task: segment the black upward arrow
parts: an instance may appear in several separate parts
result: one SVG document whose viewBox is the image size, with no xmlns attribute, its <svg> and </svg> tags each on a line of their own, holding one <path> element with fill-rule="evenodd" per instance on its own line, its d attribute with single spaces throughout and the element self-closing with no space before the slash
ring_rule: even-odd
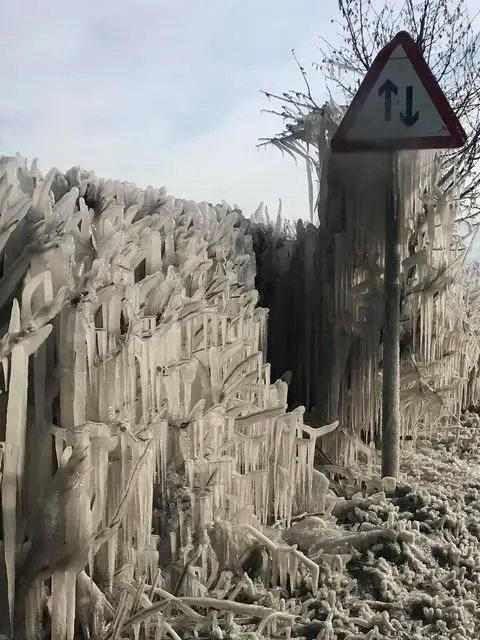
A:
<svg viewBox="0 0 480 640">
<path fill-rule="evenodd" d="M 418 109 L 414 114 L 413 111 L 413 86 L 406 86 L 406 105 L 405 114 L 400 112 L 399 116 L 402 123 L 408 127 L 412 127 L 419 119 L 419 113 Z"/>
<path fill-rule="evenodd" d="M 378 89 L 378 95 L 380 96 L 385 95 L 385 121 L 391 121 L 392 103 L 392 94 L 398 95 L 398 88 L 391 80 L 387 79 Z"/>
</svg>

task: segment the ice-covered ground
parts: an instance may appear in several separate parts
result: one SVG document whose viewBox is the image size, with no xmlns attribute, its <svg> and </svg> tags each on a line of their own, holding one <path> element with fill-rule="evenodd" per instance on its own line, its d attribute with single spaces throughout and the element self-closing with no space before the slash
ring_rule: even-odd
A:
<svg viewBox="0 0 480 640">
<path fill-rule="evenodd" d="M 434 441 L 420 440 L 416 451 L 404 456 L 402 470 L 409 482 L 399 484 L 391 500 L 380 493 L 367 498 L 355 497 L 335 506 L 336 522 L 332 519 L 327 534 L 325 520 L 310 520 L 309 535 L 298 533 L 300 544 L 310 554 L 326 552 L 334 554 L 354 554 L 349 562 L 329 562 L 333 567 L 322 566 L 320 582 L 322 586 L 315 598 L 305 593 L 303 611 L 298 610 L 303 620 L 295 625 L 293 635 L 326 640 L 393 638 L 415 640 L 420 638 L 470 640 L 480 637 L 480 618 L 477 611 L 480 600 L 480 429 L 462 427 L 454 431 L 447 430 Z M 287 535 L 294 542 L 296 528 L 303 528 L 300 520 Z"/>
<path fill-rule="evenodd" d="M 297 519 L 290 529 L 275 535 L 298 547 L 320 565 L 320 589 L 312 596 L 308 575 L 301 587 L 293 590 L 279 588 L 266 591 L 261 582 L 262 566 L 266 561 L 266 547 L 251 548 L 242 561 L 243 578 L 235 577 L 222 593 L 212 593 L 213 597 L 220 598 L 217 608 L 229 611 L 226 601 L 236 599 L 228 605 L 238 615 L 220 620 L 223 636 L 235 639 L 284 638 L 286 632 L 297 638 L 325 640 L 380 640 L 384 639 L 417 640 L 426 638 L 438 640 L 475 640 L 480 638 L 480 617 L 477 612 L 480 596 L 480 428 L 463 426 L 441 432 L 434 441 L 419 440 L 416 452 L 405 454 L 401 470 L 409 482 L 399 482 L 394 495 L 388 499 L 380 492 L 362 496 L 346 483 L 335 483 L 337 493 L 344 493 L 345 499 L 330 499 L 331 515 L 309 516 Z M 269 537 L 275 537 L 274 530 L 269 530 Z"/>
</svg>

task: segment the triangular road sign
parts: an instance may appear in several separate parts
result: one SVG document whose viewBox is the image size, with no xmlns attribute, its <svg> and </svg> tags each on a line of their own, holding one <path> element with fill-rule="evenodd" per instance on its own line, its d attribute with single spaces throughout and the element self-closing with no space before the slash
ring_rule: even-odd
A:
<svg viewBox="0 0 480 640">
<path fill-rule="evenodd" d="M 408 33 L 400 32 L 378 54 L 367 73 L 331 142 L 332 150 L 342 152 L 375 150 L 456 148 L 465 145 L 466 134 L 424 58 L 420 49 Z"/>
</svg>

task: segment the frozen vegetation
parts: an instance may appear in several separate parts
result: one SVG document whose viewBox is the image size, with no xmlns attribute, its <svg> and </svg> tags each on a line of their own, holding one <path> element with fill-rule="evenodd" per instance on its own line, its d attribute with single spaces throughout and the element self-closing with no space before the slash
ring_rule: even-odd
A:
<svg viewBox="0 0 480 640">
<path fill-rule="evenodd" d="M 370 447 L 365 468 L 315 467 L 316 445 L 341 429 L 337 422 L 314 429 L 303 423 L 304 407 L 287 412 L 287 386 L 284 380 L 272 381 L 265 358 L 266 316 L 254 287 L 255 257 L 246 219 L 226 206 L 173 199 L 162 189 L 141 190 L 130 184 L 101 180 L 77 169 L 43 175 L 19 157 L 0 159 L 0 250 L 3 254 L 0 287 L 2 389 L 0 411 L 2 438 L 2 600 L 1 633 L 19 638 L 117 640 L 125 638 L 215 638 L 228 640 L 301 637 L 323 640 L 375 638 L 474 638 L 480 635 L 475 609 L 479 596 L 480 477 L 478 421 L 474 414 L 464 416 L 463 424 L 430 442 L 420 439 L 402 463 L 409 485 L 376 478 L 378 460 Z"/>
<path fill-rule="evenodd" d="M 298 622 L 293 635 L 326 638 L 395 638 L 414 639 L 421 638 L 450 639 L 477 638 L 480 634 L 480 623 L 477 610 L 480 599 L 480 432 L 476 426 L 446 430 L 432 441 L 419 439 L 416 450 L 405 455 L 402 462 L 402 473 L 409 478 L 408 484 L 399 482 L 392 497 L 388 498 L 372 489 L 362 495 L 346 481 L 342 486 L 335 484 L 337 494 L 345 495 L 345 501 L 332 498 L 333 506 L 332 518 L 311 519 L 310 534 L 300 534 L 300 547 L 310 556 L 320 560 L 320 589 L 315 598 L 306 602 L 314 611 L 305 615 L 311 620 Z M 321 553 L 327 551 L 333 554 L 346 554 L 343 567 L 339 557 L 336 566 L 325 566 Z M 294 540 L 293 528 L 303 526 L 301 521 L 287 533 Z"/>
</svg>

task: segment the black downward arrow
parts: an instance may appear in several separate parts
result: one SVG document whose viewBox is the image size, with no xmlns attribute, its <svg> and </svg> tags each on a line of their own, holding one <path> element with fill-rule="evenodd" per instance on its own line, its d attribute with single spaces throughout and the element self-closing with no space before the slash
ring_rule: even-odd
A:
<svg viewBox="0 0 480 640">
<path fill-rule="evenodd" d="M 392 94 L 398 95 L 398 88 L 391 80 L 387 79 L 378 89 L 378 95 L 380 96 L 385 95 L 385 121 L 391 121 L 392 103 Z"/>
<path fill-rule="evenodd" d="M 414 114 L 413 111 L 413 86 L 406 86 L 406 106 L 405 113 L 400 113 L 399 116 L 402 123 L 408 127 L 412 127 L 419 119 L 419 113 L 418 109 Z"/>
</svg>

